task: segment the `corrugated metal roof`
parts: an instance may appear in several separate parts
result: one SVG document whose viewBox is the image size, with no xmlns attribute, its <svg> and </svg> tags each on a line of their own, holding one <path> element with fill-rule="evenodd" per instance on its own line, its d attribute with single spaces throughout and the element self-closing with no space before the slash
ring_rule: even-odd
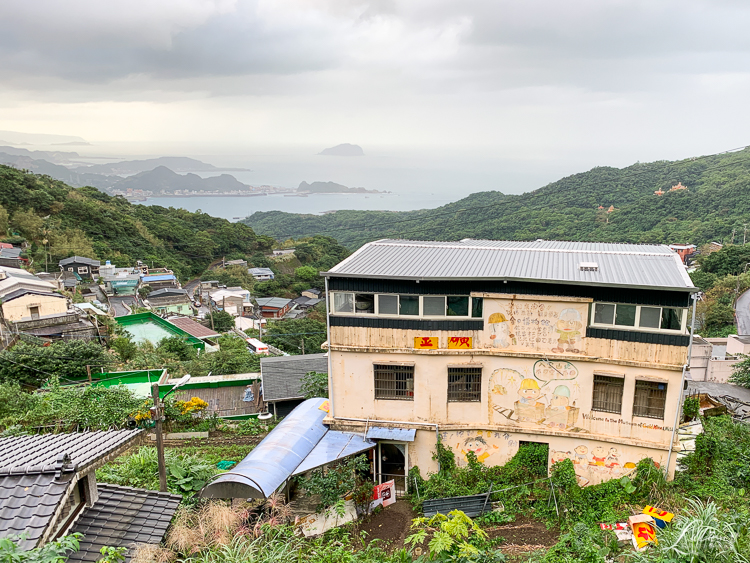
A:
<svg viewBox="0 0 750 563">
<path fill-rule="evenodd" d="M 288 305 L 291 301 L 291 299 L 282 298 L 276 297 L 270 297 L 268 298 L 256 298 L 257 304 L 261 307 L 265 307 L 281 309 Z"/>
<path fill-rule="evenodd" d="M 372 427 L 368 429 L 366 436 L 369 439 L 401 441 L 411 442 L 415 440 L 416 429 L 391 428 L 383 427 Z"/>
<path fill-rule="evenodd" d="M 366 451 L 375 447 L 375 443 L 365 439 L 361 435 L 340 431 L 329 431 L 301 463 L 294 472 L 293 475 L 301 474 L 316 468 L 341 459 Z"/>
<path fill-rule="evenodd" d="M 284 356 L 261 358 L 261 370 L 263 382 L 263 399 L 270 402 L 288 399 L 300 399 L 304 397 L 301 388 L 301 379 L 307 373 L 312 371 L 322 373 L 328 373 L 328 358 L 326 353 L 291 356 Z"/>
<path fill-rule="evenodd" d="M 359 436 L 345 432 L 330 432 L 322 422 L 328 413 L 328 399 L 315 398 L 304 401 L 286 417 L 232 470 L 219 476 L 202 489 L 200 496 L 210 498 L 267 498 L 294 474 L 320 466 L 374 447 L 375 443 L 364 440 Z M 330 439 L 325 439 L 328 434 L 333 434 Z"/>
<path fill-rule="evenodd" d="M 209 338 L 221 336 L 220 334 L 215 331 L 196 322 L 191 319 L 184 317 L 174 317 L 166 319 L 170 323 L 192 336 L 196 338 Z"/>
<path fill-rule="evenodd" d="M 324 274 L 333 277 L 359 277 L 403 279 L 499 279 L 556 282 L 575 284 L 638 287 L 691 290 L 695 289 L 678 255 L 665 245 L 650 245 L 548 241 L 497 241 L 464 239 L 456 242 L 385 240 L 369 243 Z M 597 268 L 584 269 L 580 266 L 592 262 Z"/>
</svg>

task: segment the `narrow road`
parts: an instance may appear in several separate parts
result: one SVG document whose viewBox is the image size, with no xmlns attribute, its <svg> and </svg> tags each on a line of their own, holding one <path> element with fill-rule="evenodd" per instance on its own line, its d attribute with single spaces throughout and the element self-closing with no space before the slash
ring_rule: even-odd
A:
<svg viewBox="0 0 750 563">
<path fill-rule="evenodd" d="M 133 296 L 114 296 L 109 298 L 110 305 L 114 308 L 115 312 L 115 317 L 125 316 L 131 314 L 128 310 L 123 304 L 124 301 L 128 306 L 132 308 L 136 306 L 135 300 Z"/>
<path fill-rule="evenodd" d="M 736 303 L 736 311 L 738 335 L 750 335 L 750 290 L 749 290 L 740 295 Z"/>
</svg>

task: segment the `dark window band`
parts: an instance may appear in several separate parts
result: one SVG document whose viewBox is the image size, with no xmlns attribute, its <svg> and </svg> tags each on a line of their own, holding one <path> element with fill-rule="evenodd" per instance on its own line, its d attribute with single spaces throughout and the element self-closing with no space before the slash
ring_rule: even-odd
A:
<svg viewBox="0 0 750 563">
<path fill-rule="evenodd" d="M 330 326 L 336 326 L 370 328 L 381 328 L 411 330 L 416 330 L 435 331 L 439 330 L 450 331 L 476 331 L 484 329 L 484 323 L 480 320 L 431 320 L 409 319 L 387 318 L 367 318 L 338 316 L 330 315 Z"/>
<path fill-rule="evenodd" d="M 591 338 L 596 338 L 653 344 L 688 347 L 690 338 L 688 335 L 680 335 L 621 330 L 588 327 L 586 333 L 586 337 Z"/>
</svg>

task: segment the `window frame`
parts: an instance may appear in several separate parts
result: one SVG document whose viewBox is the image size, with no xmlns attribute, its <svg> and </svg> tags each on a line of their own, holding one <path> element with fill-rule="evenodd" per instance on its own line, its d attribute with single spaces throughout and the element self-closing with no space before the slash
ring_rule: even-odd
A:
<svg viewBox="0 0 750 563">
<path fill-rule="evenodd" d="M 88 266 L 81 266 L 77 267 L 77 273 L 80 274 L 87 274 L 89 273 L 89 269 Z"/>
<path fill-rule="evenodd" d="M 624 377 L 601 374 L 594 373 L 592 384 L 592 402 L 591 411 L 600 412 L 622 415 L 622 411 L 624 394 Z M 610 410 L 600 404 L 606 402 L 600 399 L 599 401 L 600 405 L 597 405 L 597 383 L 606 385 L 609 388 L 619 388 L 619 410 Z M 598 377 L 600 380 L 596 381 Z"/>
<path fill-rule="evenodd" d="M 633 408 L 632 417 L 649 418 L 660 420 L 665 420 L 667 399 L 668 397 L 669 385 L 667 381 L 658 381 L 643 379 L 636 379 L 633 396 Z M 643 413 L 658 407 L 647 405 L 643 406 L 637 404 L 639 396 L 639 387 L 643 388 L 657 391 L 663 394 L 663 402 L 661 407 L 661 417 L 651 413 Z M 658 385 L 665 385 L 663 390 L 658 389 Z M 648 396 L 647 401 L 651 400 L 652 396 Z M 637 409 L 643 409 L 636 412 Z"/>
<path fill-rule="evenodd" d="M 606 301 L 595 301 L 591 303 L 589 315 L 589 327 L 644 332 L 655 332 L 669 334 L 686 334 L 688 307 L 671 307 L 655 305 L 644 305 L 628 303 L 621 303 Z M 615 324 L 617 319 L 617 306 L 636 306 L 635 323 L 633 326 Z M 663 320 L 663 313 L 664 309 L 674 309 L 681 312 L 681 328 L 676 330 L 672 329 L 661 328 Z M 645 327 L 640 326 L 641 311 L 643 308 L 654 309 L 659 309 L 659 328 Z M 611 305 L 615 307 L 613 315 L 613 324 L 608 324 L 595 322 L 596 305 Z"/>
<path fill-rule="evenodd" d="M 482 396 L 482 366 L 477 366 L 464 365 L 460 366 L 447 366 L 447 403 L 480 403 Z M 463 390 L 451 389 L 452 384 L 454 386 L 467 386 L 472 388 L 469 390 Z M 451 376 L 463 376 L 465 381 L 451 381 Z M 478 381 L 470 381 L 469 376 L 478 378 Z M 472 398 L 465 398 L 470 395 Z M 463 373 L 454 373 L 456 372 L 465 372 Z"/>
<path fill-rule="evenodd" d="M 373 382 L 374 400 L 414 401 L 415 389 L 414 381 L 415 377 L 415 364 L 409 364 L 379 363 L 373 363 Z M 391 371 L 393 376 L 393 389 L 385 388 L 377 384 L 387 380 L 382 377 L 387 371 Z M 400 372 L 407 376 L 402 380 L 404 383 L 404 389 L 400 390 L 397 388 L 399 381 L 397 377 Z M 411 386 L 409 389 L 409 381 L 411 381 Z M 411 378 L 408 377 L 410 371 Z"/>
<path fill-rule="evenodd" d="M 462 320 L 483 320 L 483 298 L 477 298 L 470 295 L 448 294 L 414 294 L 382 292 L 331 291 L 328 302 L 330 314 L 338 316 L 361 316 L 369 318 L 375 317 L 386 318 L 417 319 L 435 320 L 439 319 Z M 429 315 L 424 312 L 424 297 L 443 297 L 445 306 L 445 313 L 441 315 Z M 468 301 L 468 308 L 467 315 L 448 315 L 448 297 L 465 297 Z M 406 315 L 400 313 L 401 307 L 400 299 L 401 295 L 411 297 L 419 297 L 418 315 Z M 374 313 L 369 313 L 356 312 L 356 295 L 374 295 Z M 336 312 L 335 307 L 336 294 L 348 294 L 352 296 L 353 312 Z M 380 296 L 393 296 L 397 298 L 397 313 L 381 313 L 380 308 Z M 473 316 L 475 306 L 482 316 Z"/>
</svg>

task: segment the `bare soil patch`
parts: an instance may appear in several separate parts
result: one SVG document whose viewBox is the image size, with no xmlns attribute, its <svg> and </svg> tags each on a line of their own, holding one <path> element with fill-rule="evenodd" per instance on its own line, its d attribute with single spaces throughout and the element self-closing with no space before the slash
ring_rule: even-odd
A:
<svg viewBox="0 0 750 563">
<path fill-rule="evenodd" d="M 381 510 L 375 514 L 368 516 L 357 525 L 357 533 L 363 531 L 367 533 L 364 542 L 369 543 L 375 540 L 380 540 L 382 547 L 389 550 L 403 547 L 405 538 L 410 534 L 412 519 L 418 516 L 408 501 L 400 500 L 394 504 Z"/>
</svg>

